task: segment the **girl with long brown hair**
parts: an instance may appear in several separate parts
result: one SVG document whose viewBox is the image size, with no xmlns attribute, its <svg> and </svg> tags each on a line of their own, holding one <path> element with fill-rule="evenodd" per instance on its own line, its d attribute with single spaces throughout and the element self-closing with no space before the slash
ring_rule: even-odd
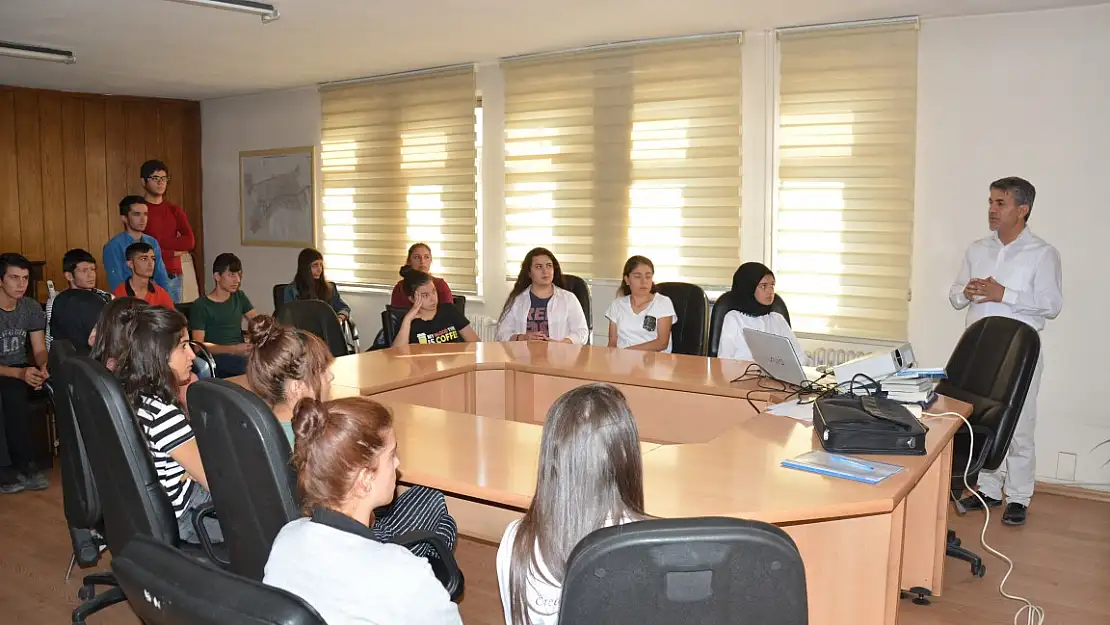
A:
<svg viewBox="0 0 1110 625">
<path fill-rule="evenodd" d="M 341 299 L 339 291 L 334 283 L 328 281 L 325 275 L 323 255 L 314 248 L 305 248 L 298 254 L 297 271 L 292 282 L 287 285 L 284 291 L 283 300 L 286 303 L 299 299 L 317 299 L 328 303 L 333 309 L 341 322 L 350 317 L 351 308 Z"/>
<path fill-rule="evenodd" d="M 543 428 L 535 494 L 528 510 L 520 521 L 514 521 L 507 527 L 496 556 L 498 580 L 507 625 L 556 625 L 563 577 L 570 553 L 585 536 L 599 528 L 645 519 L 641 452 L 636 423 L 623 394 L 609 384 L 592 384 L 574 389 L 561 396 L 549 410 Z"/>
<path fill-rule="evenodd" d="M 419 271 L 431 275 L 431 270 L 433 259 L 431 248 L 427 243 L 413 243 L 408 249 L 405 263 L 400 267 L 399 274 L 402 279 L 397 282 L 392 292 L 390 305 L 397 308 L 407 308 L 411 303 L 403 287 L 404 279 L 410 271 Z M 452 291 L 447 282 L 440 277 L 432 276 L 433 282 L 439 303 L 454 304 L 454 297 Z"/>
<path fill-rule="evenodd" d="M 658 292 L 654 280 L 654 264 L 647 257 L 636 255 L 627 260 L 622 271 L 622 283 L 617 297 L 610 305 L 605 316 L 609 320 L 608 347 L 626 348 L 631 350 L 671 352 L 672 344 L 671 335 L 672 325 L 678 318 L 670 298 Z"/>
<path fill-rule="evenodd" d="M 544 248 L 534 248 L 527 253 L 522 261 L 517 279 L 503 306 L 499 319 L 496 335 L 497 341 L 550 341 L 572 343 L 583 345 L 589 342 L 589 329 L 582 306 L 574 294 L 563 288 L 563 274 L 558 260 L 552 252 Z"/>
<path fill-rule="evenodd" d="M 375 624 L 380 625 L 461 625 L 458 609 L 435 576 L 428 562 L 400 546 L 381 542 L 371 530 L 377 510 L 393 501 L 399 459 L 390 410 L 368 398 L 356 397 L 324 402 L 305 398 L 298 403 L 293 421 L 296 438 L 293 464 L 297 472 L 297 486 L 306 517 L 289 522 L 277 535 L 265 568 L 264 583 L 293 593 L 312 605 L 329 625 Z"/>
</svg>

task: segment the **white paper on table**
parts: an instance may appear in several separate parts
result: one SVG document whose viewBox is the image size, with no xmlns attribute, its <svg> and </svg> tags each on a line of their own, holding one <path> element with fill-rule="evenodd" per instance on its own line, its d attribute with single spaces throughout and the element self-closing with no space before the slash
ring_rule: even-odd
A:
<svg viewBox="0 0 1110 625">
<path fill-rule="evenodd" d="M 812 423 L 813 417 L 813 406 L 812 402 L 802 404 L 796 399 L 786 402 L 772 405 L 767 408 L 768 412 L 775 415 L 789 417 L 803 422 Z"/>
</svg>

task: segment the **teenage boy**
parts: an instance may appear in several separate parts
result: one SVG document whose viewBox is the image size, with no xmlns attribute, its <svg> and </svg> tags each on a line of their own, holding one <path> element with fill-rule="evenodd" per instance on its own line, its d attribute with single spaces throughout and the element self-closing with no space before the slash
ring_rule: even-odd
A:
<svg viewBox="0 0 1110 625">
<path fill-rule="evenodd" d="M 213 265 L 214 290 L 196 300 L 191 311 L 190 326 L 193 340 L 204 344 L 214 357 L 217 376 L 223 378 L 245 374 L 250 345 L 244 342 L 242 329 L 243 319 L 252 319 L 257 313 L 246 294 L 240 290 L 243 270 L 241 260 L 232 253 L 222 253 L 215 258 Z"/>
<path fill-rule="evenodd" d="M 39 389 L 47 378 L 47 351 L 45 343 L 45 315 L 39 303 L 32 298 L 26 298 L 31 265 L 25 257 L 16 253 L 0 254 L 0 494 L 11 494 L 26 490 L 42 490 L 48 487 L 47 477 L 35 466 L 30 419 L 30 393 L 32 389 Z M 28 339 L 35 363 L 28 363 Z"/>
<path fill-rule="evenodd" d="M 69 340 L 80 354 L 85 355 L 88 351 L 88 339 L 103 307 L 113 296 L 96 288 L 97 272 L 97 262 L 90 252 L 77 248 L 66 252 L 62 260 L 63 274 L 68 283 L 67 289 L 50 297 L 46 307 L 46 347 L 49 352 L 55 338 Z"/>
<path fill-rule="evenodd" d="M 174 303 L 170 295 L 169 291 L 156 285 L 153 279 L 154 269 L 158 260 L 155 249 L 148 243 L 144 241 L 139 241 L 128 246 L 126 250 L 127 266 L 131 274 L 128 278 L 114 289 L 113 294 L 119 297 L 133 297 L 144 300 L 151 305 L 174 309 Z"/>
<path fill-rule="evenodd" d="M 188 254 L 195 246 L 195 237 L 185 212 L 182 208 L 166 200 L 165 195 L 169 179 L 168 168 L 161 160 L 149 160 L 140 167 L 140 174 L 143 186 L 143 197 L 148 208 L 148 220 L 145 232 L 157 240 L 161 248 L 161 254 L 169 279 L 169 291 L 174 302 L 182 302 L 183 273 L 181 257 Z"/>
<path fill-rule="evenodd" d="M 156 255 L 156 262 L 153 276 L 154 282 L 168 291 L 170 285 L 159 244 L 152 236 L 145 234 L 148 220 L 148 208 L 143 198 L 135 195 L 128 195 L 119 202 L 120 217 L 125 229 L 111 239 L 104 245 L 102 253 L 109 290 L 114 291 L 130 274 L 127 264 L 126 250 L 132 243 L 143 241 L 152 247 Z"/>
</svg>

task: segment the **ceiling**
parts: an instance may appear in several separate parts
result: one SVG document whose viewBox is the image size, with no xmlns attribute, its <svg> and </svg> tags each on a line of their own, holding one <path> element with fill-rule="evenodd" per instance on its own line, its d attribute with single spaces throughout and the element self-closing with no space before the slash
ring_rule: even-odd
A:
<svg viewBox="0 0 1110 625">
<path fill-rule="evenodd" d="M 264 25 L 257 16 L 157 0 L 0 0 L 0 40 L 66 49 L 75 52 L 78 63 L 69 65 L 0 57 L 0 84 L 103 93 L 200 99 L 214 98 L 454 63 L 488 61 L 503 56 L 630 39 L 820 23 L 906 15 L 944 17 L 1102 4 L 1107 0 L 721 0 L 408 0 L 270 0 L 281 12 L 280 20 Z"/>
</svg>

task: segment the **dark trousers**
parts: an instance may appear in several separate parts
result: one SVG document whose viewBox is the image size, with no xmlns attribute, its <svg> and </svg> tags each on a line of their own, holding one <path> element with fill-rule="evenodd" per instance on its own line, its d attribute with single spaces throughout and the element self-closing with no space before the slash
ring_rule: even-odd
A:
<svg viewBox="0 0 1110 625">
<path fill-rule="evenodd" d="M 246 373 L 247 357 L 236 354 L 215 354 L 213 356 L 216 366 L 216 376 L 219 378 L 225 378 L 243 375 Z"/>
<path fill-rule="evenodd" d="M 0 468 L 12 468 L 23 471 L 31 464 L 34 458 L 33 441 L 30 424 L 30 394 L 32 389 L 22 380 L 0 375 Z"/>
</svg>

